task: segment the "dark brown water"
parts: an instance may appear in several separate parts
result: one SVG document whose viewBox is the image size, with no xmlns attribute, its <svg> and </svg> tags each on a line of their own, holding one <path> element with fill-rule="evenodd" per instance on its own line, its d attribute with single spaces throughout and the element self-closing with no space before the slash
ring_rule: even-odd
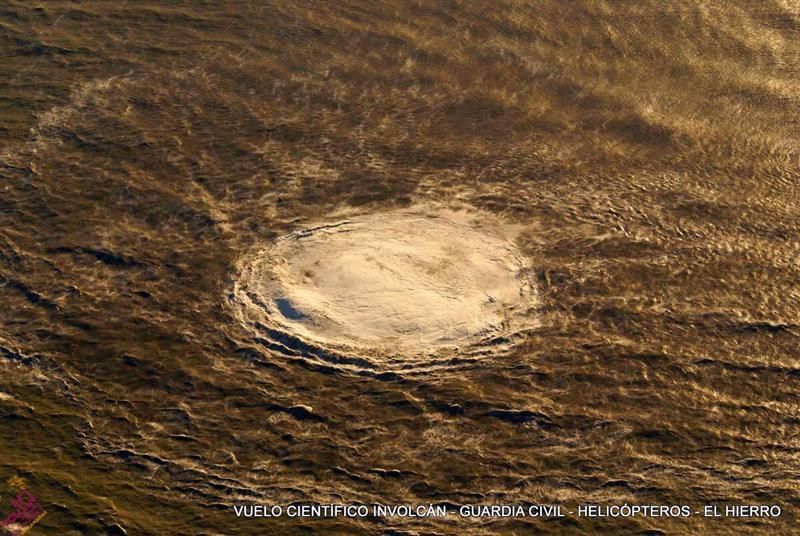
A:
<svg viewBox="0 0 800 536">
<path fill-rule="evenodd" d="M 23 476 L 48 513 L 30 534 L 287 534 L 794 534 L 800 498 L 800 75 L 800 4 L 791 0 L 644 2 L 371 2 L 3 1 L 0 13 L 0 477 Z M 517 246 L 536 263 L 543 324 L 508 352 L 423 373 L 355 372 L 307 358 L 301 345 L 281 352 L 239 322 L 228 303 L 238 262 L 244 253 L 343 207 L 369 213 L 421 203 L 470 204 L 523 227 Z M 627 504 L 779 504 L 784 510 L 778 519 L 672 518 L 448 519 L 237 519 L 231 505 L 295 501 L 387 503 Z M 7 514 L 13 495 L 3 487 L 0 512 Z"/>
</svg>

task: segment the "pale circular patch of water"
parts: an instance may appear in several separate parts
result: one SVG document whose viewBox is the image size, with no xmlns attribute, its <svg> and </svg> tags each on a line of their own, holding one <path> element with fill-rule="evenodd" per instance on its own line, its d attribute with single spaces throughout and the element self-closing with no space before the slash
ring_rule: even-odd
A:
<svg viewBox="0 0 800 536">
<path fill-rule="evenodd" d="M 488 215 L 475 212 L 433 211 L 427 208 L 358 215 L 322 223 L 290 233 L 244 259 L 234 293 L 247 318 L 271 330 L 319 348 L 360 355 L 409 357 L 434 354 L 444 349 L 474 346 L 533 324 L 538 300 L 530 265 L 511 239 L 509 228 Z"/>
</svg>

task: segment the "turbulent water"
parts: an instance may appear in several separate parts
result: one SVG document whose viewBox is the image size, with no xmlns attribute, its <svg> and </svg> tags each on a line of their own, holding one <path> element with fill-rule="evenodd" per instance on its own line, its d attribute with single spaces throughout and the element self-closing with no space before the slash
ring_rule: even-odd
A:
<svg viewBox="0 0 800 536">
<path fill-rule="evenodd" d="M 492 2 L 48 1 L 5 0 L 0 9 L 0 477 L 21 476 L 48 512 L 30 534 L 646 534 L 796 534 L 800 470 L 800 6 L 795 0 L 643 2 Z M 376 217 L 424 204 L 481 211 L 518 230 L 512 246 L 530 267 L 538 319 L 497 351 L 451 356 L 447 367 L 383 367 L 362 348 L 353 354 L 274 328 L 275 308 L 259 310 L 264 322 L 241 313 L 242 268 L 293 234 L 346 213 Z M 780 518 L 476 518 L 254 519 L 235 516 L 233 505 L 294 502 L 416 504 L 689 504 L 775 504 L 784 508 Z M 0 512 L 7 515 L 13 494 L 2 486 Z M 284 317 L 304 314 L 287 302 Z M 416 315 L 410 329 L 429 329 Z"/>
<path fill-rule="evenodd" d="M 265 347 L 293 357 L 335 365 L 363 374 L 397 371 L 428 373 L 431 369 L 461 365 L 496 355 L 525 340 L 524 335 L 538 325 L 539 302 L 531 267 L 506 235 L 510 231 L 483 214 L 448 211 L 423 206 L 408 210 L 360 214 L 303 229 L 277 239 L 273 246 L 256 248 L 245 260 L 230 300 L 240 324 L 250 327 L 256 337 L 266 339 Z"/>
</svg>

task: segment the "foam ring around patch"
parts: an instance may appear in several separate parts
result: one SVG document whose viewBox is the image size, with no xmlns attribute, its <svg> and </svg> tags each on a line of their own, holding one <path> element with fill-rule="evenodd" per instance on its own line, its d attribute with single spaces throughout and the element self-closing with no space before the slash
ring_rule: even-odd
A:
<svg viewBox="0 0 800 536">
<path fill-rule="evenodd" d="M 243 260 L 233 296 L 244 322 L 259 327 L 273 338 L 302 352 L 305 344 L 313 355 L 357 356 L 377 365 L 424 359 L 482 346 L 533 324 L 538 300 L 527 260 L 497 224 L 482 224 L 474 213 L 408 210 L 354 216 L 295 231 L 256 251 Z"/>
</svg>

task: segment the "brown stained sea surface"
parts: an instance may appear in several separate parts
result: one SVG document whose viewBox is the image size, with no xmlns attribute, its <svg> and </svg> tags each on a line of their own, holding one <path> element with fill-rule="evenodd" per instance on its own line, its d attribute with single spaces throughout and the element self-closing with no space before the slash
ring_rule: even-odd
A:
<svg viewBox="0 0 800 536">
<path fill-rule="evenodd" d="M 794 534 L 800 490 L 800 9 L 792 0 L 653 2 L 502 2 L 42 1 L 7 0 L 0 7 L 0 479 L 21 475 L 48 511 L 30 534 L 429 534 Z M 475 206 L 523 229 L 516 244 L 534 265 L 543 322 L 510 351 L 424 373 L 357 373 L 269 347 L 238 321 L 228 302 L 241 255 L 341 208 L 369 213 L 402 209 L 419 203 Z M 655 518 L 465 519 L 237 519 L 231 505 L 294 503 L 558 503 L 573 509 L 579 504 L 778 504 L 784 511 L 778 519 Z M 12 492 L 1 488 L 0 513 L 8 514 Z"/>
</svg>

